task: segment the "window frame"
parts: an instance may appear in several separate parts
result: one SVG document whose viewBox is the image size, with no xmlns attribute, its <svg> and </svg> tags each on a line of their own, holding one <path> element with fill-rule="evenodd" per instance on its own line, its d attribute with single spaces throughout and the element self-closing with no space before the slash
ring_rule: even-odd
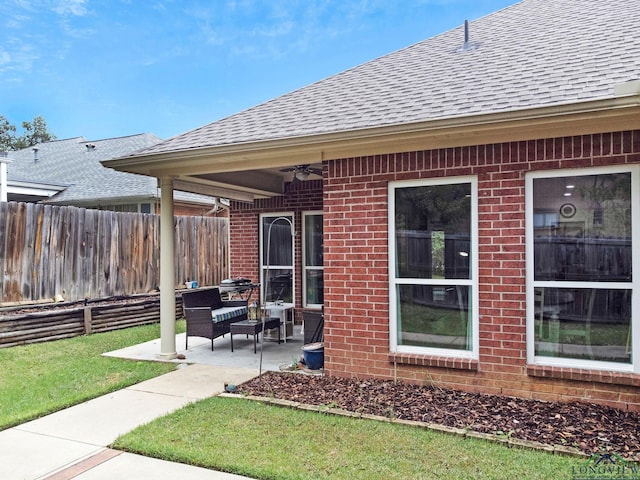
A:
<svg viewBox="0 0 640 480">
<path fill-rule="evenodd" d="M 324 263 L 320 266 L 308 266 L 306 263 L 306 218 L 309 216 L 319 216 L 323 219 L 323 210 L 314 210 L 312 211 L 306 211 L 302 212 L 302 248 L 301 252 L 302 260 L 302 287 L 303 293 L 302 298 L 303 308 L 316 309 L 321 309 L 324 304 L 307 303 L 307 271 L 311 270 L 322 271 L 324 274 Z"/>
<path fill-rule="evenodd" d="M 526 255 L 526 333 L 527 363 L 532 365 L 639 373 L 640 369 L 640 344 L 637 340 L 640 327 L 640 255 L 636 253 L 638 246 L 633 247 L 634 242 L 640 244 L 640 167 L 633 165 L 622 165 L 620 166 L 599 167 L 576 169 L 564 169 L 529 172 L 525 175 Z M 533 183 L 535 179 L 614 174 L 629 173 L 631 177 L 631 228 L 632 282 L 627 282 L 535 280 L 534 247 L 534 200 Z M 568 288 L 591 289 L 631 289 L 631 364 L 598 360 L 545 356 L 535 354 L 535 288 Z"/>
<path fill-rule="evenodd" d="M 273 265 L 269 265 L 269 270 L 279 269 L 280 270 L 291 270 L 292 282 L 292 302 L 289 304 L 295 307 L 296 300 L 295 289 L 296 282 L 295 273 L 295 234 L 296 230 L 295 225 L 295 215 L 293 211 L 285 212 L 267 212 L 259 214 L 259 254 L 260 276 L 260 286 L 261 298 L 265 305 L 267 304 L 265 286 L 265 281 L 266 265 L 264 255 L 267 240 L 266 236 L 268 232 L 263 231 L 263 219 L 266 217 L 273 217 L 274 219 L 278 217 L 288 217 L 291 221 L 294 234 L 291 237 L 291 254 L 292 266 Z M 282 222 L 283 224 L 288 225 L 288 222 Z"/>
<path fill-rule="evenodd" d="M 389 282 L 389 347 L 391 352 L 479 360 L 479 311 L 478 276 L 479 272 L 478 259 L 478 181 L 476 176 L 461 176 L 431 179 L 390 181 L 388 185 L 388 240 L 389 250 L 388 254 Z M 471 203 L 470 220 L 471 224 L 470 239 L 470 279 L 452 279 L 396 278 L 396 272 L 395 191 L 402 188 L 460 184 L 470 183 L 471 195 Z M 471 349 L 465 350 L 402 345 L 398 345 L 398 305 L 397 286 L 402 285 L 422 285 L 435 286 L 452 284 L 467 286 L 471 289 L 471 305 L 469 309 L 469 320 L 471 324 Z"/>
</svg>

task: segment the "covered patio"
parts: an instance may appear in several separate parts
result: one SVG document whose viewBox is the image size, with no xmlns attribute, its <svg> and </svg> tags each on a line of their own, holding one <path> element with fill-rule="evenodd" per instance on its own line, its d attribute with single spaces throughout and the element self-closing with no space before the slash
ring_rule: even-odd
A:
<svg viewBox="0 0 640 480">
<path fill-rule="evenodd" d="M 239 367 L 253 369 L 259 374 L 260 366 L 260 359 L 262 353 L 262 371 L 276 371 L 291 370 L 293 365 L 299 361 L 302 356 L 303 337 L 300 325 L 296 325 L 292 336 L 288 337 L 286 343 L 282 342 L 278 344 L 277 339 L 267 338 L 263 341 L 261 333 L 257 347 L 257 353 L 254 354 L 252 336 L 234 335 L 234 352 L 231 351 L 231 339 L 229 334 L 214 340 L 214 351 L 211 350 L 211 341 L 205 338 L 197 337 L 189 337 L 189 348 L 185 349 L 185 333 L 176 334 L 174 339 L 177 349 L 176 358 L 163 360 L 179 364 L 202 364 L 225 367 Z M 104 356 L 128 359 L 135 361 L 157 361 L 161 339 L 156 339 L 151 341 L 114 351 L 105 353 Z M 321 374 L 323 369 L 317 370 L 299 369 L 306 373 Z"/>
</svg>

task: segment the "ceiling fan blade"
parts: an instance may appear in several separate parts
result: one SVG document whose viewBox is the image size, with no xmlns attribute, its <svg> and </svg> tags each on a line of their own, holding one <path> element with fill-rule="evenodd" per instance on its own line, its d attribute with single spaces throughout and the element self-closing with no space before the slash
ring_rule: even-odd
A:
<svg viewBox="0 0 640 480">
<path fill-rule="evenodd" d="M 293 182 L 301 180 L 305 180 L 309 175 L 313 175 L 322 176 L 322 169 L 313 168 L 308 164 L 301 164 L 294 167 L 288 167 L 278 170 L 281 172 L 293 172 L 293 176 L 292 180 Z"/>
</svg>

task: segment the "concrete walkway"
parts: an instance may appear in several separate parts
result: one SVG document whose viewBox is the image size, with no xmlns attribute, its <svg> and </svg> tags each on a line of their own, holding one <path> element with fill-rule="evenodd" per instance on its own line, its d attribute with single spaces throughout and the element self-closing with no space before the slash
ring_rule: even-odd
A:
<svg viewBox="0 0 640 480">
<path fill-rule="evenodd" d="M 15 427 L 0 432 L 0 480 L 109 480 L 121 478 L 140 480 L 174 480 L 179 479 L 202 480 L 237 480 L 245 477 L 164 461 L 112 450 L 107 448 L 119 435 L 126 433 L 141 425 L 182 407 L 189 403 L 223 392 L 225 382 L 240 384 L 258 375 L 256 369 L 196 364 L 192 365 L 180 365 L 178 369 L 172 372 Z"/>
</svg>

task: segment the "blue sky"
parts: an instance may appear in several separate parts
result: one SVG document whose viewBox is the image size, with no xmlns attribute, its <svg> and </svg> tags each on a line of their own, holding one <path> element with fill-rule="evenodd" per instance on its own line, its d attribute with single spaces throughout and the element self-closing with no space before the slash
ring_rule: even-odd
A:
<svg viewBox="0 0 640 480">
<path fill-rule="evenodd" d="M 40 114 L 46 119 L 50 130 L 59 138 L 83 136 L 89 139 L 101 139 L 147 132 L 166 138 L 191 130 L 463 24 L 465 19 L 473 20 L 516 2 L 512 0 L 197 0 L 4 0 L 0 5 L 0 113 L 16 126 Z"/>
</svg>

